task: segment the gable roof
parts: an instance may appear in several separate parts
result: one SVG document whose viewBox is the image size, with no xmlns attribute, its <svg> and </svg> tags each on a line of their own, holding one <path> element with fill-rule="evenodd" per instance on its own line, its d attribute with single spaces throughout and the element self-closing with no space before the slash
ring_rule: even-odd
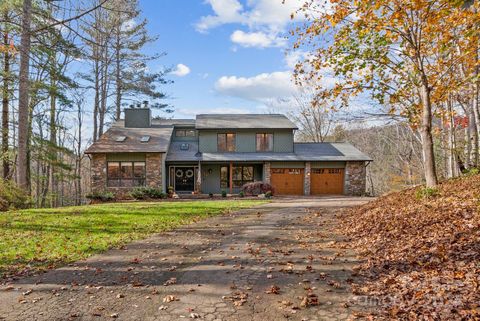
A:
<svg viewBox="0 0 480 321">
<path fill-rule="evenodd" d="M 133 152 L 151 153 L 154 152 L 167 152 L 169 147 L 171 135 L 172 135 L 173 127 L 130 128 L 122 127 L 122 122 L 116 123 L 85 151 L 86 154 L 99 153 L 110 153 Z M 150 139 L 146 142 L 141 142 L 141 138 L 145 136 L 150 136 Z M 117 138 L 124 136 L 125 140 L 119 142 Z"/>
<path fill-rule="evenodd" d="M 199 114 L 196 118 L 196 128 L 199 129 L 298 129 L 297 126 L 284 115 L 280 114 Z"/>
</svg>

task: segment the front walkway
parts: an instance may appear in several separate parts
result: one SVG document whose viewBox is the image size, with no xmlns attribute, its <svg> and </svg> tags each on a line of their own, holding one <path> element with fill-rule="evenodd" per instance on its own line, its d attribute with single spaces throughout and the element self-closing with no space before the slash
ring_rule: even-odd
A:
<svg viewBox="0 0 480 321">
<path fill-rule="evenodd" d="M 216 217 L 141 241 L 135 242 L 124 248 L 110 251 L 81 262 L 12 284 L 0 286 L 0 320 L 123 320 L 154 321 L 192 319 L 211 320 L 346 320 L 354 308 L 349 284 L 352 280 L 352 267 L 355 263 L 355 255 L 342 247 L 341 239 L 332 229 L 337 223 L 336 213 L 342 208 L 363 203 L 369 199 L 343 197 L 331 198 L 283 198 L 262 206 L 221 217 Z"/>
</svg>

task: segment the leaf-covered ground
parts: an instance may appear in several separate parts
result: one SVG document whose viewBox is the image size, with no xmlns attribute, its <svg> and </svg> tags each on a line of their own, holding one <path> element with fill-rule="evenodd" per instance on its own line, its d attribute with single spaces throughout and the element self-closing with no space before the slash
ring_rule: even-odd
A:
<svg viewBox="0 0 480 321">
<path fill-rule="evenodd" d="M 341 230 L 352 238 L 352 244 L 365 260 L 358 271 L 365 279 L 365 283 L 355 286 L 354 291 L 374 313 L 368 318 L 394 320 L 480 320 L 480 200 L 480 175 L 465 178 L 446 181 L 438 187 L 438 192 L 427 198 L 417 196 L 419 188 L 415 188 L 387 195 L 365 205 L 348 211 Z"/>
<path fill-rule="evenodd" d="M 180 225 L 190 223 L 202 218 L 264 203 L 266 201 L 242 200 L 224 200 L 220 201 L 196 201 L 162 202 L 115 203 L 48 209 L 36 209 L 5 212 L 0 214 L 0 276 L 10 274 L 21 274 L 35 270 L 50 268 L 84 258 L 112 247 L 119 246 L 133 240 L 143 238 L 150 234 L 171 229 Z"/>
</svg>

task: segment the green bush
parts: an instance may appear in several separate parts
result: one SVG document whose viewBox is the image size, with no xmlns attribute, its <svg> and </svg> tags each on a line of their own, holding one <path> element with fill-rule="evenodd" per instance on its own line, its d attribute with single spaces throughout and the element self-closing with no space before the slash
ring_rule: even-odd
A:
<svg viewBox="0 0 480 321">
<path fill-rule="evenodd" d="M 213 198 L 214 194 L 213 193 L 209 193 L 209 197 L 212 198 Z"/>
<path fill-rule="evenodd" d="M 224 190 L 221 191 L 221 196 L 223 197 L 227 197 L 227 192 Z"/>
<path fill-rule="evenodd" d="M 437 188 L 427 187 L 422 187 L 416 191 L 416 198 L 420 200 L 421 199 L 427 199 L 434 196 L 438 195 L 438 190 Z"/>
<path fill-rule="evenodd" d="M 265 194 L 266 199 L 267 198 L 271 198 L 273 194 L 272 193 L 271 191 L 267 191 Z"/>
<path fill-rule="evenodd" d="M 241 198 L 245 197 L 245 193 L 242 191 L 240 191 L 239 195 Z"/>
<path fill-rule="evenodd" d="M 0 211 L 6 211 L 10 209 L 18 209 L 27 208 L 32 205 L 32 201 L 28 195 L 14 183 L 10 181 L 7 181 L 0 179 Z"/>
<path fill-rule="evenodd" d="M 463 173 L 464 175 L 469 176 L 478 175 L 480 173 L 480 169 L 478 168 L 469 168 L 471 169 L 467 169 L 463 171 Z"/>
<path fill-rule="evenodd" d="M 161 199 L 166 198 L 166 194 L 162 192 L 162 188 L 148 187 L 136 187 L 130 192 L 130 196 L 136 199 Z"/>
<path fill-rule="evenodd" d="M 100 201 L 104 202 L 111 201 L 115 200 L 116 197 L 114 193 L 112 192 L 105 191 L 101 191 L 99 192 L 93 192 L 86 195 L 86 198 L 91 200 Z"/>
</svg>

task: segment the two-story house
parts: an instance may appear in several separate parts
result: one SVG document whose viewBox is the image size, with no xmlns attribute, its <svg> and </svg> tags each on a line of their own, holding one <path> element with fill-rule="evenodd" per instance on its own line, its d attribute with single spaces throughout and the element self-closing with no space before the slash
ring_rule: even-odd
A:
<svg viewBox="0 0 480 321">
<path fill-rule="evenodd" d="M 91 163 L 91 185 L 92 191 L 110 190 L 122 195 L 136 186 L 150 186 L 161 187 L 165 192 L 170 185 L 178 193 L 238 193 L 246 182 L 263 181 L 271 184 L 278 195 L 311 195 L 334 194 L 360 195 L 365 193 L 366 166 L 371 159 L 348 143 L 294 143 L 294 134 L 297 126 L 282 114 L 205 114 L 197 115 L 196 119 L 152 119 L 150 109 L 125 109 L 125 120 L 118 121 L 96 142 L 87 149 L 86 153 L 90 155 Z"/>
</svg>

